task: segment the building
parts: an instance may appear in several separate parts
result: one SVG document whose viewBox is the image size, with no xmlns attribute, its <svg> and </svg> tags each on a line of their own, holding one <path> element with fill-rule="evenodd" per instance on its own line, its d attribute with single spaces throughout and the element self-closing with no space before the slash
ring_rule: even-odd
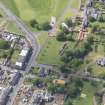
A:
<svg viewBox="0 0 105 105">
<path fill-rule="evenodd" d="M 55 26 L 56 22 L 56 17 L 53 17 L 52 15 L 50 25 L 52 28 Z"/>
<path fill-rule="evenodd" d="M 65 85 L 66 84 L 65 80 L 60 79 L 56 79 L 52 82 L 55 84 L 61 85 Z"/>
<path fill-rule="evenodd" d="M 100 58 L 96 60 L 96 63 L 101 66 L 105 66 L 105 58 Z"/>
<path fill-rule="evenodd" d="M 43 102 L 50 102 L 54 100 L 54 96 L 50 93 L 49 93 L 46 91 L 41 91 L 36 93 L 35 92 L 33 104 L 37 105 L 35 104 L 39 105 L 42 105 Z"/>
<path fill-rule="evenodd" d="M 12 90 L 12 87 L 10 86 L 6 87 L 8 88 L 0 87 L 0 105 L 6 105 L 7 102 L 10 94 Z"/>
<path fill-rule="evenodd" d="M 21 77 L 21 73 L 19 72 L 17 72 L 12 75 L 12 79 L 11 79 L 10 83 L 12 86 L 16 85 Z"/>
<path fill-rule="evenodd" d="M 15 65 L 16 67 L 16 69 L 24 69 L 25 68 L 27 63 L 28 63 L 29 57 L 30 57 L 32 52 L 32 48 L 26 47 L 25 48 L 24 47 L 19 55 L 19 57 Z"/>
<path fill-rule="evenodd" d="M 85 29 L 88 25 L 89 24 L 88 17 L 86 15 L 83 19 L 82 24 L 82 28 Z"/>
<path fill-rule="evenodd" d="M 90 8 L 93 4 L 93 0 L 88 0 L 88 6 L 90 6 Z"/>
</svg>

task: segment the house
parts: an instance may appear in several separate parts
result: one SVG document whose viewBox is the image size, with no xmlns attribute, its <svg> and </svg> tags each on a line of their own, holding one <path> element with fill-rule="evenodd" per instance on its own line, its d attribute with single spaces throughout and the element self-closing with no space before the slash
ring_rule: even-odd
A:
<svg viewBox="0 0 105 105">
<path fill-rule="evenodd" d="M 21 73 L 19 72 L 14 73 L 12 76 L 12 80 L 11 78 L 10 84 L 13 86 L 17 84 L 21 76 Z"/>
<path fill-rule="evenodd" d="M 32 103 L 39 105 L 40 105 L 44 102 L 51 102 L 54 98 L 54 96 L 50 93 L 49 93 L 46 91 L 40 91 L 36 93 L 35 92 L 34 98 L 34 102 Z"/>
<path fill-rule="evenodd" d="M 25 68 L 30 56 L 31 56 L 32 52 L 32 48 L 26 47 L 25 48 L 24 47 L 19 55 L 19 57 L 15 65 L 16 69 L 24 69 Z"/>
<path fill-rule="evenodd" d="M 0 105 L 6 105 L 7 102 L 10 94 L 12 90 L 12 88 L 13 87 L 9 86 L 5 88 L 4 87 L 0 87 Z"/>
<path fill-rule="evenodd" d="M 93 0 L 88 0 L 88 4 L 87 5 L 91 7 L 93 4 Z"/>
<path fill-rule="evenodd" d="M 91 16 L 95 19 L 97 19 L 98 15 L 98 13 L 93 7 L 92 13 L 91 11 Z"/>
<path fill-rule="evenodd" d="M 83 12 L 83 17 L 85 17 L 89 15 L 89 11 L 87 6 L 85 6 L 85 8 Z"/>
<path fill-rule="evenodd" d="M 89 22 L 88 21 L 88 17 L 86 15 L 83 19 L 82 24 L 82 28 L 84 28 L 88 26 Z"/>
<path fill-rule="evenodd" d="M 44 69 L 46 68 L 41 68 L 39 72 L 39 76 L 42 77 L 46 77 L 48 74 L 47 70 Z"/>
</svg>

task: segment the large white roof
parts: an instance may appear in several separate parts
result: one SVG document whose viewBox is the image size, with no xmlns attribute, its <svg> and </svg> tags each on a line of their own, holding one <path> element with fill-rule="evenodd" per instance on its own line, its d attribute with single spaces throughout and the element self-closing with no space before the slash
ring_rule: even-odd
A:
<svg viewBox="0 0 105 105">
<path fill-rule="evenodd" d="M 20 54 L 22 56 L 26 56 L 28 52 L 28 50 L 22 50 Z"/>
<path fill-rule="evenodd" d="M 16 66 L 22 67 L 22 63 L 20 62 L 16 62 Z"/>
</svg>

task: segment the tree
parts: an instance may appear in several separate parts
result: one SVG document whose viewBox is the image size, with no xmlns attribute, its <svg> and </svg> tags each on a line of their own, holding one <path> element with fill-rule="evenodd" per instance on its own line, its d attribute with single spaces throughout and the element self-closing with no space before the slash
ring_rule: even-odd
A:
<svg viewBox="0 0 105 105">
<path fill-rule="evenodd" d="M 52 93 L 54 93 L 56 89 L 54 85 L 52 83 L 48 83 L 47 86 L 48 91 Z"/>
<path fill-rule="evenodd" d="M 91 22 L 95 22 L 96 20 L 94 17 L 90 16 L 89 17 L 89 21 Z"/>
<path fill-rule="evenodd" d="M 88 43 L 93 44 L 94 40 L 94 38 L 92 37 L 90 37 L 87 39 Z"/>
<path fill-rule="evenodd" d="M 82 88 L 83 86 L 83 81 L 79 79 L 76 79 L 75 84 L 76 82 L 76 86 Z"/>
<path fill-rule="evenodd" d="M 40 84 L 38 83 L 42 82 L 42 79 L 37 77 L 37 79 L 36 77 L 33 81 L 32 79 L 32 84 L 35 85 Z"/>
<path fill-rule="evenodd" d="M 98 21 L 101 22 L 105 22 L 105 18 L 102 14 L 98 17 Z"/>
<path fill-rule="evenodd" d="M 60 41 L 66 41 L 67 40 L 66 35 L 64 32 L 60 32 L 57 36 L 57 40 Z"/>
<path fill-rule="evenodd" d="M 39 23 L 35 20 L 31 20 L 30 23 L 30 24 L 32 28 L 36 28 L 38 24 Z"/>
<path fill-rule="evenodd" d="M 73 98 L 78 96 L 79 94 L 80 96 L 80 88 L 77 86 L 76 86 L 75 82 L 73 82 L 67 85 L 67 94 L 71 97 Z"/>
<path fill-rule="evenodd" d="M 68 18 L 70 19 L 66 19 L 65 23 L 69 26 L 67 27 L 73 27 L 73 24 L 72 19 Z"/>
<path fill-rule="evenodd" d="M 4 51 L 1 49 L 0 50 L 0 58 L 7 58 L 8 54 L 8 52 Z"/>
<path fill-rule="evenodd" d="M 100 28 L 98 24 L 94 24 L 93 26 L 92 24 L 91 32 L 94 33 L 100 30 Z"/>
<path fill-rule="evenodd" d="M 0 18 L 4 17 L 2 16 L 4 15 L 0 14 Z"/>
<path fill-rule="evenodd" d="M 0 49 L 8 49 L 10 47 L 9 42 L 2 39 L 0 39 Z"/>
<path fill-rule="evenodd" d="M 46 22 L 41 25 L 41 26 L 43 30 L 47 30 L 47 31 L 51 29 L 51 25 L 50 27 L 49 22 Z"/>
<path fill-rule="evenodd" d="M 64 105 L 73 105 L 70 98 L 69 98 L 65 101 Z"/>
<path fill-rule="evenodd" d="M 69 66 L 72 68 L 77 69 L 83 64 L 83 61 L 84 60 L 75 58 L 73 59 L 69 62 Z"/>
<path fill-rule="evenodd" d="M 71 68 L 67 67 L 67 65 L 62 65 L 60 68 L 60 69 L 62 73 L 66 73 L 67 74 L 72 72 Z"/>
<path fill-rule="evenodd" d="M 73 36 L 73 32 L 69 32 L 71 33 L 67 34 L 67 36 L 66 36 L 68 41 L 74 41 Z"/>
<path fill-rule="evenodd" d="M 63 85 L 58 85 L 60 86 L 56 86 L 56 92 L 59 93 L 64 93 L 65 91 L 65 86 Z"/>
</svg>

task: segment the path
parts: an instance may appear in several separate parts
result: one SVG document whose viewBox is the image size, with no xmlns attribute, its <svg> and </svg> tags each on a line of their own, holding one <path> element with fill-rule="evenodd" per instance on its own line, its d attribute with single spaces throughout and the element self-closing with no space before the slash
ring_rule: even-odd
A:
<svg viewBox="0 0 105 105">
<path fill-rule="evenodd" d="M 96 96 L 93 96 L 93 105 L 97 105 Z"/>
</svg>

